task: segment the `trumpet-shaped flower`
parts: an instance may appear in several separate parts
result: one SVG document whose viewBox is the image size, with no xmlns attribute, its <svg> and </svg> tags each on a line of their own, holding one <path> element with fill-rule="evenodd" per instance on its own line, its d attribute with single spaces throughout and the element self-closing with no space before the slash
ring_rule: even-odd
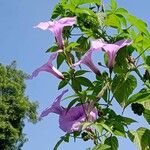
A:
<svg viewBox="0 0 150 150">
<path fill-rule="evenodd" d="M 100 75 L 101 74 L 99 70 L 94 64 L 92 60 L 92 53 L 95 51 L 97 51 L 102 48 L 105 44 L 106 43 L 103 43 L 101 39 L 99 39 L 91 41 L 91 47 L 84 55 L 81 60 L 76 63 L 72 65 L 73 68 L 81 64 L 84 64 L 90 68 L 95 74 Z"/>
<path fill-rule="evenodd" d="M 103 46 L 103 50 L 107 53 L 108 57 L 108 62 L 107 66 L 110 68 L 112 68 L 114 64 L 114 63 L 118 50 L 122 48 L 131 44 L 132 44 L 132 40 L 123 39 L 123 40 L 118 41 L 113 44 L 106 44 Z"/>
<path fill-rule="evenodd" d="M 53 21 L 43 22 L 39 23 L 36 27 L 35 25 L 35 28 L 39 28 L 43 30 L 49 30 L 53 32 L 56 38 L 56 41 L 60 49 L 61 47 L 63 50 L 64 45 L 64 41 L 62 36 L 63 28 L 66 26 L 71 26 L 76 23 L 76 17 L 66 17 L 64 18 L 63 18 L 57 21 Z"/>
<path fill-rule="evenodd" d="M 52 62 L 54 61 L 52 60 L 55 60 L 59 52 L 62 52 L 64 50 L 59 50 L 57 51 L 52 53 L 47 63 L 46 63 L 40 67 L 35 70 L 32 74 L 30 78 L 31 80 L 34 76 L 35 77 L 40 73 L 38 72 L 44 71 L 48 72 L 52 74 L 58 78 L 60 79 L 64 79 L 64 77 L 62 73 L 57 69 L 53 66 Z"/>
<path fill-rule="evenodd" d="M 64 108 L 60 106 L 60 102 L 62 97 L 68 90 L 64 90 L 55 100 L 51 106 L 47 108 L 41 113 L 40 118 L 47 116 L 50 113 L 55 113 L 59 115 L 59 125 L 61 129 L 65 132 L 69 132 L 68 133 L 76 131 L 80 131 L 82 127 L 82 123 L 86 121 L 91 122 L 96 120 L 97 116 L 97 109 L 92 107 L 90 104 L 86 103 L 82 105 L 73 107 L 68 110 L 67 108 Z"/>
</svg>

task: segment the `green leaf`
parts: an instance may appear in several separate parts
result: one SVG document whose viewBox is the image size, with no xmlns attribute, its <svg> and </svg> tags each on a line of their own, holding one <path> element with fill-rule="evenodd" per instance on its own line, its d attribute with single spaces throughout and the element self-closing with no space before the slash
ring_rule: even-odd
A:
<svg viewBox="0 0 150 150">
<path fill-rule="evenodd" d="M 70 51 L 73 50 L 79 46 L 79 43 L 75 42 L 73 42 L 69 43 L 69 44 L 65 49 L 66 51 Z"/>
<path fill-rule="evenodd" d="M 150 65 L 150 56 L 147 56 L 146 59 L 146 63 L 149 67 Z"/>
<path fill-rule="evenodd" d="M 117 11 L 116 9 L 115 14 L 123 15 L 126 14 L 124 15 L 128 14 L 128 11 L 126 9 L 122 8 L 117 8 Z"/>
<path fill-rule="evenodd" d="M 88 48 L 89 50 L 89 45 L 88 38 L 83 36 L 82 36 L 77 39 L 77 43 L 79 43 L 79 47 L 78 48 L 80 53 L 84 51 L 85 52 Z"/>
<path fill-rule="evenodd" d="M 94 4 L 100 5 L 100 2 L 102 1 L 98 0 L 70 0 L 71 3 L 77 6 L 79 5 L 91 3 L 96 3 Z"/>
<path fill-rule="evenodd" d="M 88 79 L 84 77 L 80 77 L 82 76 L 76 78 L 81 85 L 88 87 L 93 87 L 93 86 L 92 82 Z"/>
<path fill-rule="evenodd" d="M 150 137 L 149 139 L 150 135 L 150 130 L 149 130 L 145 128 L 141 127 L 142 128 L 138 128 L 138 130 L 133 132 L 134 131 L 130 131 L 128 134 L 129 137 L 132 142 L 136 144 L 139 148 L 141 150 L 149 150 L 150 148 Z"/>
<path fill-rule="evenodd" d="M 63 6 L 60 4 L 56 4 L 53 11 L 51 18 L 51 19 L 55 19 L 64 12 Z"/>
<path fill-rule="evenodd" d="M 147 122 L 150 124 L 150 110 L 146 109 L 145 108 L 143 115 Z"/>
<path fill-rule="evenodd" d="M 116 10 L 117 8 L 117 4 L 115 0 L 111 0 L 111 7 L 112 11 Z"/>
<path fill-rule="evenodd" d="M 69 111 L 69 110 L 74 104 L 80 100 L 80 98 L 76 98 L 72 100 L 67 107 L 67 111 Z"/>
<path fill-rule="evenodd" d="M 94 124 L 94 126 L 98 126 L 96 128 L 99 126 L 102 126 L 104 129 L 112 134 L 113 134 L 112 130 L 109 126 L 102 122 L 98 122 Z"/>
<path fill-rule="evenodd" d="M 107 138 L 104 143 L 105 144 L 109 145 L 111 147 L 106 150 L 118 150 L 118 141 L 116 137 L 114 136 L 110 136 L 112 137 Z"/>
<path fill-rule="evenodd" d="M 124 48 L 124 49 L 120 51 L 117 53 L 117 58 L 116 56 L 115 62 L 116 62 L 114 66 L 114 72 L 120 74 L 124 74 L 128 72 L 128 64 L 127 59 L 126 59 L 129 54 L 128 55 L 129 51 L 128 53 L 128 48 Z"/>
<path fill-rule="evenodd" d="M 72 88 L 77 92 L 82 91 L 82 88 L 79 82 L 75 77 L 73 80 L 72 78 Z"/>
<path fill-rule="evenodd" d="M 136 78 L 132 75 L 125 75 L 127 76 L 121 75 L 115 75 L 114 79 L 113 80 L 112 87 L 112 91 L 114 95 L 114 96 L 119 104 L 122 106 L 124 106 L 128 98 L 132 93 L 135 88 L 136 88 L 137 84 Z"/>
<path fill-rule="evenodd" d="M 126 125 L 129 125 L 133 123 L 138 122 L 134 120 L 134 119 L 126 117 L 124 117 L 120 115 L 119 115 L 115 117 L 115 120 L 120 122 Z"/>
<path fill-rule="evenodd" d="M 61 0 L 62 5 L 63 4 L 65 4 L 69 1 L 67 0 Z"/>
<path fill-rule="evenodd" d="M 120 20 L 118 16 L 114 14 L 109 14 L 111 15 L 107 15 L 104 22 L 105 22 L 105 25 L 108 26 L 115 28 L 120 28 L 121 27 Z"/>
<path fill-rule="evenodd" d="M 46 53 L 49 52 L 54 52 L 59 49 L 57 45 L 55 45 L 51 47 L 46 51 Z"/>
<path fill-rule="evenodd" d="M 114 121 L 112 124 L 113 124 L 113 133 L 118 136 L 126 137 L 126 133 L 123 125 L 119 122 Z"/>
<path fill-rule="evenodd" d="M 150 101 L 150 90 L 142 90 L 136 94 L 133 95 L 126 101 L 125 106 L 126 108 L 129 104 L 133 103 L 138 102 Z"/>
<path fill-rule="evenodd" d="M 105 144 L 99 144 L 95 146 L 92 150 L 106 150 L 112 146 Z"/>
<path fill-rule="evenodd" d="M 75 13 L 80 16 L 80 14 L 84 14 L 92 16 L 92 17 L 97 18 L 97 16 L 91 9 L 85 8 L 76 8 Z"/>
<path fill-rule="evenodd" d="M 147 35 L 150 35 L 148 29 L 147 28 L 147 24 L 143 21 L 142 20 L 135 17 L 136 16 L 129 15 L 128 17 L 128 21 L 129 21 L 131 25 L 135 26 L 139 31 Z"/>
<path fill-rule="evenodd" d="M 57 68 L 59 68 L 64 61 L 65 60 L 65 56 L 61 53 L 59 53 L 57 57 Z"/>
<path fill-rule="evenodd" d="M 60 90 L 61 89 L 67 85 L 69 81 L 67 80 L 64 80 L 60 81 L 60 82 L 58 86 L 58 90 Z"/>
<path fill-rule="evenodd" d="M 99 134 L 100 135 L 102 135 L 103 129 L 103 127 L 97 123 L 95 123 L 91 126 L 93 126 Z"/>
<path fill-rule="evenodd" d="M 75 76 L 79 76 L 89 72 L 91 71 L 83 70 L 79 70 L 75 72 Z"/>
</svg>

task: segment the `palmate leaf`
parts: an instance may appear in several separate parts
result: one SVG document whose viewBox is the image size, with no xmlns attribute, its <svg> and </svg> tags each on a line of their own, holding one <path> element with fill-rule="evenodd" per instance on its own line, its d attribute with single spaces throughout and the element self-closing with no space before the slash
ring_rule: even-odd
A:
<svg viewBox="0 0 150 150">
<path fill-rule="evenodd" d="M 114 95 L 114 96 L 119 104 L 120 104 L 123 108 L 128 98 L 132 93 L 134 89 L 135 89 L 137 85 L 137 81 L 135 77 L 132 75 L 125 75 L 127 76 L 121 75 L 116 75 L 113 80 L 112 87 L 112 91 Z"/>
</svg>

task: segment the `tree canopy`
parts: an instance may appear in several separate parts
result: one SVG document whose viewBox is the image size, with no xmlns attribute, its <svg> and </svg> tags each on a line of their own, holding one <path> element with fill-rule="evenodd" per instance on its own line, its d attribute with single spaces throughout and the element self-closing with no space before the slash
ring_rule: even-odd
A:
<svg viewBox="0 0 150 150">
<path fill-rule="evenodd" d="M 17 70 L 15 67 L 15 63 L 14 61 L 11 65 L 5 66 L 1 64 L 0 65 L 0 149 L 3 150 L 20 150 L 24 143 L 27 139 L 24 133 L 23 134 L 24 123 L 25 119 L 33 123 L 36 123 L 37 119 L 36 113 L 37 103 L 35 102 L 31 102 L 29 99 L 25 94 L 25 90 L 26 86 L 25 87 L 24 79 L 26 78 L 26 74 L 21 71 L 22 70 Z"/>
</svg>

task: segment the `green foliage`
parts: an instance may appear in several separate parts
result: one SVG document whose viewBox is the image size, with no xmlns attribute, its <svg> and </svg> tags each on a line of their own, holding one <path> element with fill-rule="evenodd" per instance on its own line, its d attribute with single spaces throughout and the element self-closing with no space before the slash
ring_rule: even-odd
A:
<svg viewBox="0 0 150 150">
<path fill-rule="evenodd" d="M 150 130 L 149 130 L 145 128 L 141 127 L 142 128 L 138 128 L 137 131 L 132 131 L 128 132 L 128 137 L 129 135 L 130 140 L 136 144 L 140 150 L 149 150 L 150 146 L 150 137 L 149 139 L 150 135 Z"/>
<path fill-rule="evenodd" d="M 1 64 L 0 65 L 0 149 L 3 150 L 20 150 L 26 140 L 25 135 L 23 132 L 24 125 L 24 120 L 25 118 L 29 120 L 30 122 L 35 123 L 36 123 L 37 119 L 36 114 L 37 103 L 33 102 L 30 102 L 27 96 L 25 96 L 25 85 L 24 83 L 25 75 L 22 71 L 18 70 L 15 69 L 14 64 L 7 66 L 6 67 Z"/>
<path fill-rule="evenodd" d="M 92 122 L 84 122 L 82 126 L 83 131 L 67 134 L 59 140 L 54 149 L 56 150 L 61 143 L 69 141 L 69 138 L 73 137 L 74 139 L 79 138 L 84 141 L 93 140 L 94 144 L 93 150 L 103 149 L 110 150 L 115 150 L 119 149 L 118 137 L 121 136 L 125 138 L 130 138 L 132 142 L 137 144 L 141 150 L 148 150 L 149 148 L 149 130 L 145 128 L 140 128 L 136 131 L 130 131 L 129 129 L 132 124 L 136 122 L 138 124 L 135 118 L 129 118 L 129 116 L 125 117 L 123 113 L 126 108 L 131 105 L 130 109 L 140 117 L 144 117 L 146 121 L 150 124 L 150 58 L 149 54 L 150 46 L 150 33 L 148 29 L 148 26 L 145 22 L 129 13 L 126 9 L 118 6 L 116 0 L 110 0 L 108 4 L 109 7 L 104 8 L 104 2 L 100 0 L 61 0 L 54 9 L 50 19 L 52 19 L 77 16 L 77 23 L 71 27 L 65 27 L 63 31 L 64 45 L 63 52 L 58 54 L 57 61 L 57 68 L 61 67 L 63 63 L 67 63 L 69 70 L 63 73 L 65 79 L 61 81 L 58 86 L 58 89 L 62 89 L 69 86 L 71 87 L 74 93 L 63 100 L 72 99 L 70 100 L 67 108 L 68 110 L 75 105 L 80 105 L 86 102 L 90 102 L 98 109 L 98 117 L 96 121 Z M 90 49 L 90 41 L 96 39 L 101 39 L 110 44 L 114 43 L 122 39 L 130 39 L 134 42 L 129 46 L 127 46 L 118 51 L 115 57 L 114 67 L 110 68 L 107 67 L 108 60 L 109 58 L 105 52 L 104 57 L 104 65 L 100 59 L 98 65 L 99 63 L 100 68 L 104 67 L 101 71 L 101 75 L 92 76 L 92 81 L 90 76 L 92 75 L 91 71 L 84 70 L 81 63 L 79 71 L 71 65 L 80 60 L 85 53 Z M 118 102 L 122 110 L 122 114 L 115 109 L 113 101 L 115 100 Z M 47 52 L 57 51 L 58 47 L 54 45 L 47 50 Z M 92 127 L 90 131 L 87 129 L 88 125 Z M 103 49 L 98 52 L 102 53 Z"/>
<path fill-rule="evenodd" d="M 134 76 L 130 75 L 126 74 L 128 75 L 123 76 L 125 75 L 116 75 L 113 80 L 112 89 L 112 93 L 113 91 L 114 96 L 118 102 L 121 106 L 124 106 L 128 98 L 132 93 L 135 88 L 136 88 L 137 84 L 136 78 Z M 120 93 L 121 91 L 121 95 Z"/>
<path fill-rule="evenodd" d="M 106 150 L 117 150 L 118 148 L 118 141 L 116 137 L 114 136 L 107 138 L 104 143 L 110 146 L 111 147 Z"/>
</svg>

